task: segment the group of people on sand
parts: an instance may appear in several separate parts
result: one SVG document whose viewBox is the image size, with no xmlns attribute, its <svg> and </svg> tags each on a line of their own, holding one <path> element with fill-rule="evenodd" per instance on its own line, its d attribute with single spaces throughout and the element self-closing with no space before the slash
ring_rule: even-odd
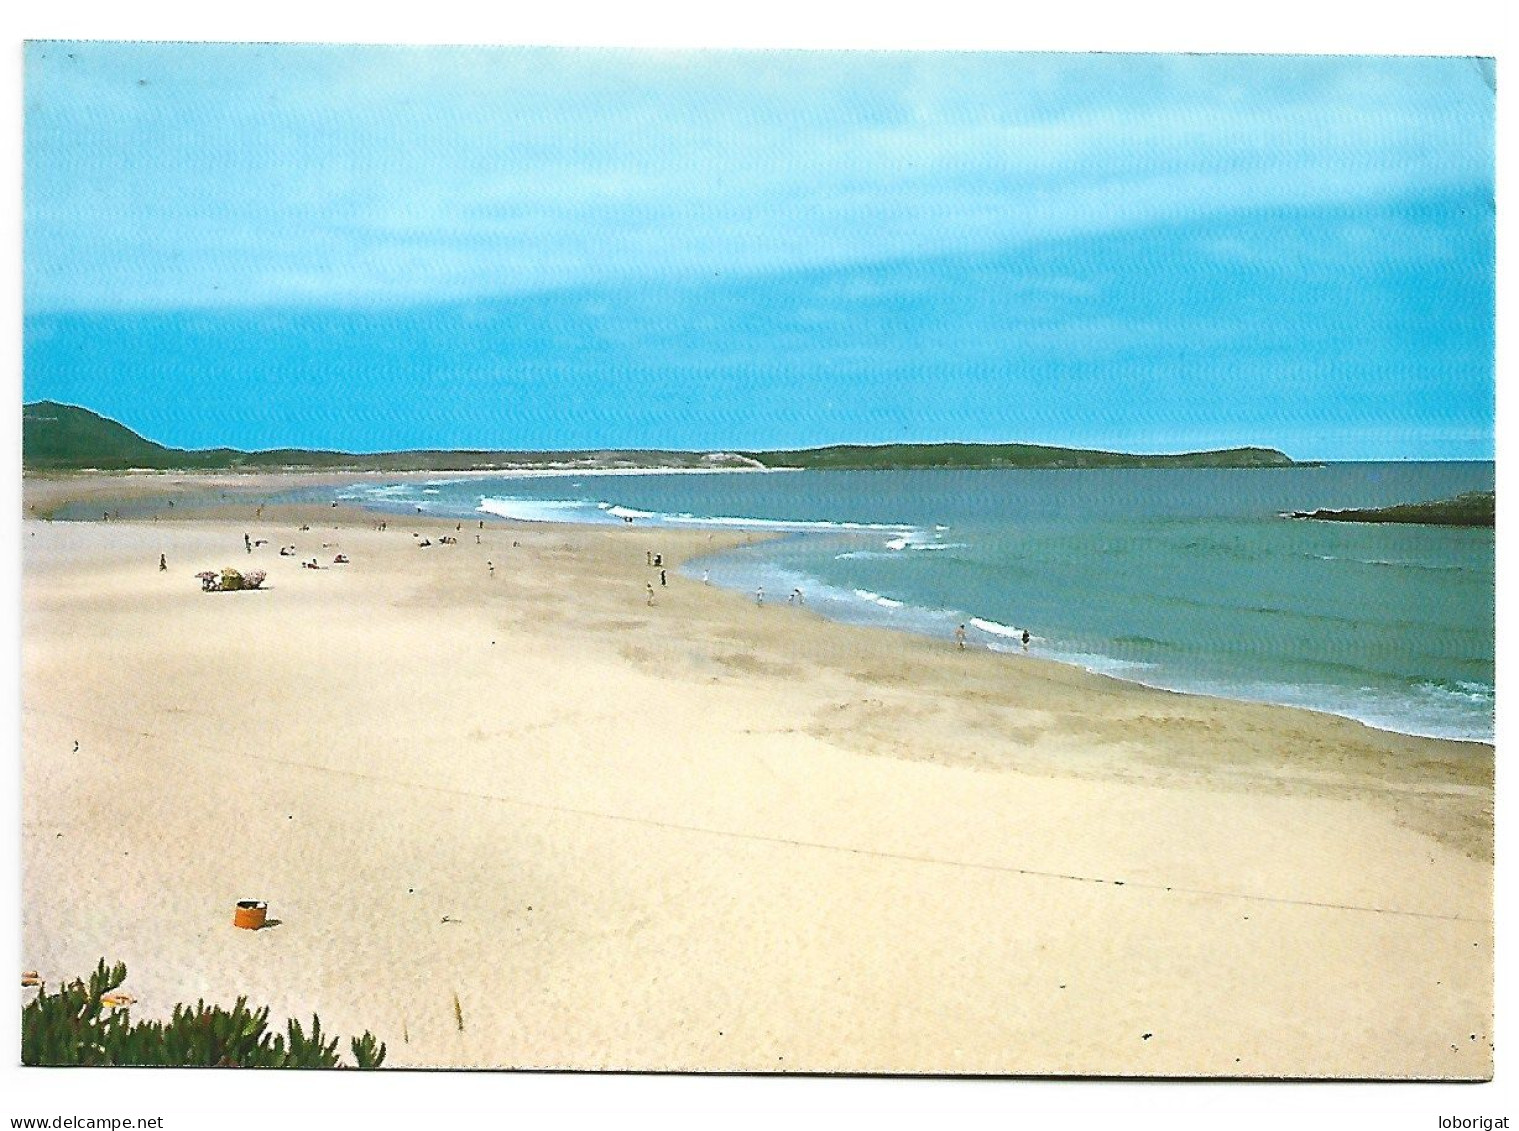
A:
<svg viewBox="0 0 1519 1131">
<path fill-rule="evenodd" d="M 965 624 L 959 624 L 955 630 L 954 635 L 957 646 L 960 650 L 965 650 L 967 643 L 967 632 Z M 1028 651 L 1031 639 L 1031 632 L 1025 627 L 1019 637 L 1023 650 Z"/>
<path fill-rule="evenodd" d="M 804 592 L 799 588 L 793 588 L 787 598 L 787 603 L 792 605 L 805 606 L 806 602 Z M 755 598 L 757 606 L 763 606 L 765 602 L 765 593 L 764 588 L 761 584 L 756 591 Z M 704 584 L 706 581 L 706 574 L 704 573 Z"/>
<path fill-rule="evenodd" d="M 668 588 L 667 571 L 664 567 L 662 554 L 655 553 L 651 550 L 646 550 L 646 566 L 659 569 L 659 584 L 661 588 Z M 646 584 L 646 605 L 653 606 L 655 602 L 655 592 L 653 582 L 649 580 Z"/>
<path fill-rule="evenodd" d="M 245 552 L 251 555 L 254 549 L 269 544 L 267 539 L 252 539 L 251 535 L 245 532 L 243 536 Z M 292 544 L 279 546 L 278 553 L 281 557 L 297 557 L 297 547 Z M 301 566 L 305 569 L 321 569 L 318 558 L 314 557 L 308 560 L 301 560 Z M 351 564 L 348 556 L 340 552 L 334 556 L 332 564 L 337 565 Z M 160 553 L 158 566 L 159 572 L 168 572 L 168 567 L 166 553 Z M 323 543 L 323 548 L 331 548 L 333 543 Z M 308 526 L 302 525 L 301 530 L 309 530 Z"/>
</svg>

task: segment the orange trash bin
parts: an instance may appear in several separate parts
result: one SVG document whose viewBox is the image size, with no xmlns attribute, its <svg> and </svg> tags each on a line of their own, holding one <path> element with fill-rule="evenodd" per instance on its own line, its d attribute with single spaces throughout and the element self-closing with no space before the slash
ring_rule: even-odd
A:
<svg viewBox="0 0 1519 1131">
<path fill-rule="evenodd" d="M 236 905 L 233 922 L 236 927 L 245 929 L 258 930 L 265 925 L 267 914 L 267 905 L 266 901 L 250 900 L 239 900 Z"/>
</svg>

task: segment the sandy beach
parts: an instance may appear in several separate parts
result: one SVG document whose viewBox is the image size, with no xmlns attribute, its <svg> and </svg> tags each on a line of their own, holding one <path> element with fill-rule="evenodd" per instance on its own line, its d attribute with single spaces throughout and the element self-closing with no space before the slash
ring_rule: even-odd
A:
<svg viewBox="0 0 1519 1131">
<path fill-rule="evenodd" d="M 704 586 L 673 567 L 740 538 L 731 533 L 433 521 L 322 506 L 254 508 L 258 491 L 349 478 L 241 481 L 222 505 L 121 522 L 23 522 L 23 962 L 51 982 L 85 973 L 102 957 L 127 963 L 135 1016 L 165 1016 L 177 1001 L 250 999 L 345 1036 L 373 1029 L 396 1066 L 830 1072 L 1485 1078 L 1492 1076 L 1492 748 L 1381 732 L 1331 715 L 1153 691 L 1041 660 L 827 622 L 806 610 Z M 154 494 L 166 479 L 107 477 L 25 482 L 24 507 Z M 203 594 L 194 574 L 227 566 L 269 572 L 262 592 Z M 267 899 L 273 926 L 253 933 L 230 925 L 237 898 Z M 648 551 L 664 555 L 669 586 L 645 564 Z"/>
</svg>

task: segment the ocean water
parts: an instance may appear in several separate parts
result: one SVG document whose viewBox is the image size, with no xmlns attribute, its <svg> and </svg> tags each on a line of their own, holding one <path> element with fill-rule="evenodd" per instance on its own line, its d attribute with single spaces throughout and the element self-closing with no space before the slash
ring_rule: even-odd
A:
<svg viewBox="0 0 1519 1131">
<path fill-rule="evenodd" d="M 1384 463 L 1267 470 L 942 471 L 572 475 L 360 484 L 338 493 L 378 510 L 478 518 L 487 515 L 526 520 L 741 529 L 776 535 L 687 564 L 686 573 L 783 602 L 797 588 L 810 608 L 841 621 L 878 624 L 949 639 L 961 623 L 971 644 L 1021 656 L 1021 631 L 1031 633 L 1031 653 L 1159 687 L 1310 707 L 1412 734 L 1492 741 L 1494 721 L 1494 539 L 1492 530 L 1305 522 L 1280 517 L 1283 511 L 1387 505 L 1494 487 L 1492 463 Z"/>
</svg>

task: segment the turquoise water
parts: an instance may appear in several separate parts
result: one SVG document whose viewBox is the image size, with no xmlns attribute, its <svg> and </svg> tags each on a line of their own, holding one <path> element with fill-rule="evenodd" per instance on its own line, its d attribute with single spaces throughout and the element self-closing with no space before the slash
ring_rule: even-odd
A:
<svg viewBox="0 0 1519 1131">
<path fill-rule="evenodd" d="M 1494 486 L 1492 463 L 1425 463 L 1258 470 L 923 471 L 555 476 L 357 485 L 339 493 L 366 506 L 406 513 L 628 524 L 753 529 L 782 535 L 690 563 L 685 572 L 751 593 L 761 585 L 775 602 L 799 588 L 811 608 L 839 620 L 879 624 L 947 638 L 963 622 L 970 644 L 1020 654 L 1019 633 L 1031 632 L 1030 652 L 1154 686 L 1311 707 L 1408 733 L 1491 741 L 1494 703 L 1494 539 L 1492 530 L 1303 522 L 1279 517 L 1288 510 L 1377 505 L 1436 498 Z"/>
</svg>

